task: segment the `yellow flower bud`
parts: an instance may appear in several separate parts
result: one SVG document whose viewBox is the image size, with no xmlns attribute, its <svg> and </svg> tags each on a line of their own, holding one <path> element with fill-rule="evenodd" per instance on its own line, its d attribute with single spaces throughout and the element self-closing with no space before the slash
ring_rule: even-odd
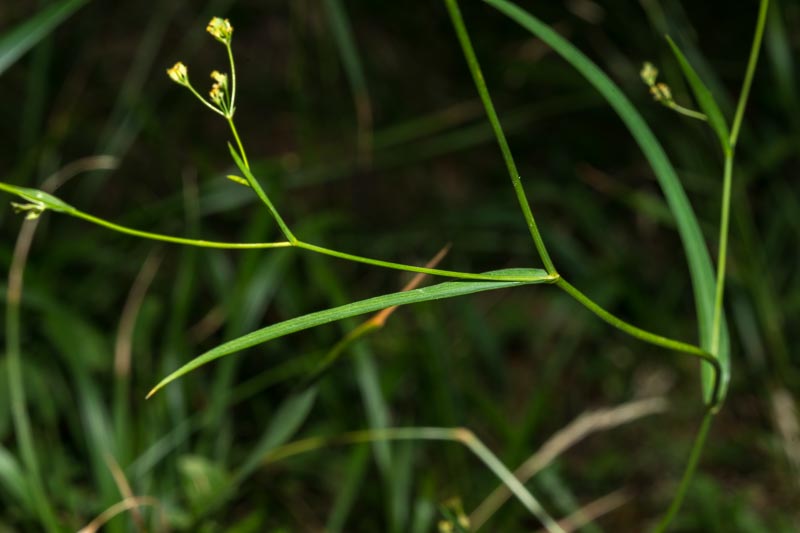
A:
<svg viewBox="0 0 800 533">
<path fill-rule="evenodd" d="M 640 72 L 641 78 L 645 84 L 651 87 L 655 84 L 658 74 L 658 70 L 649 62 L 645 62 Z"/>
<path fill-rule="evenodd" d="M 219 41 L 225 44 L 229 44 L 232 38 L 233 28 L 228 19 L 223 19 L 219 17 L 214 17 L 208 24 L 206 31 Z"/>
<path fill-rule="evenodd" d="M 175 65 L 166 71 L 169 77 L 175 82 L 182 85 L 188 85 L 188 74 L 187 67 L 181 62 L 177 62 Z"/>
<path fill-rule="evenodd" d="M 223 88 L 227 88 L 227 75 L 214 70 L 211 74 L 211 78 Z"/>
<path fill-rule="evenodd" d="M 671 91 L 669 86 L 664 83 L 657 83 L 651 87 L 650 91 L 654 99 L 654 100 L 667 104 L 673 101 Z"/>
</svg>

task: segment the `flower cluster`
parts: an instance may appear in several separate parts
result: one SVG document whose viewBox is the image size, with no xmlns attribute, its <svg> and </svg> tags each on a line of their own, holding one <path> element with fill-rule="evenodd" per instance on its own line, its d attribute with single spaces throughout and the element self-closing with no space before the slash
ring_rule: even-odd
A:
<svg viewBox="0 0 800 533">
<path fill-rule="evenodd" d="M 667 84 L 657 81 L 659 71 L 650 62 L 645 62 L 640 73 L 640 75 L 644 83 L 650 88 L 650 92 L 654 99 L 656 101 L 668 106 L 673 102 L 671 90 Z"/>
<path fill-rule="evenodd" d="M 181 62 L 177 62 L 174 66 L 167 70 L 167 74 L 172 80 L 181 85 L 188 86 L 189 84 L 187 67 Z"/>
<path fill-rule="evenodd" d="M 170 79 L 179 84 L 186 87 L 208 107 L 227 118 L 231 118 L 234 112 L 233 103 L 235 96 L 235 75 L 233 85 L 229 89 L 228 75 L 215 70 L 210 74 L 214 82 L 209 92 L 210 102 L 201 96 L 190 83 L 187 68 L 182 62 L 178 62 L 166 71 Z M 223 19 L 219 17 L 213 17 L 207 26 L 206 31 L 228 48 L 232 72 L 234 67 L 232 54 L 230 52 L 233 28 L 228 19 Z"/>
<path fill-rule="evenodd" d="M 212 101 L 223 110 L 227 107 L 227 102 L 226 95 L 228 91 L 228 76 L 215 70 L 211 73 L 211 77 L 214 81 L 209 94 Z"/>
<path fill-rule="evenodd" d="M 217 40 L 225 44 L 230 44 L 232 38 L 233 28 L 228 19 L 223 19 L 219 17 L 214 17 L 208 24 L 206 30 L 209 33 Z"/>
</svg>

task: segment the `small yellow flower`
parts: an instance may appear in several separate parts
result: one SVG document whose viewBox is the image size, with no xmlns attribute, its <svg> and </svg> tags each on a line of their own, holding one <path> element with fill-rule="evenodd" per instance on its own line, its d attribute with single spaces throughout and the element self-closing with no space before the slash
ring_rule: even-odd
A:
<svg viewBox="0 0 800 533">
<path fill-rule="evenodd" d="M 223 108 L 225 103 L 224 98 L 224 93 L 220 84 L 218 83 L 214 83 L 209 94 L 211 99 L 218 107 Z"/>
<path fill-rule="evenodd" d="M 188 85 L 188 74 L 187 67 L 181 62 L 177 62 L 175 65 L 166 71 L 169 77 L 175 82 L 181 85 Z"/>
<path fill-rule="evenodd" d="M 641 78 L 645 84 L 652 88 L 655 83 L 659 72 L 650 62 L 645 62 L 640 73 Z"/>
<path fill-rule="evenodd" d="M 218 84 L 223 88 L 227 88 L 227 74 L 221 73 L 215 70 L 211 74 L 211 78 Z"/>
<path fill-rule="evenodd" d="M 219 41 L 225 44 L 229 44 L 232 38 L 233 28 L 228 19 L 223 19 L 219 17 L 214 17 L 208 24 L 206 31 Z"/>
<path fill-rule="evenodd" d="M 673 99 L 669 86 L 664 83 L 657 83 L 651 87 L 650 91 L 655 101 L 660 102 L 667 104 L 671 103 Z"/>
</svg>

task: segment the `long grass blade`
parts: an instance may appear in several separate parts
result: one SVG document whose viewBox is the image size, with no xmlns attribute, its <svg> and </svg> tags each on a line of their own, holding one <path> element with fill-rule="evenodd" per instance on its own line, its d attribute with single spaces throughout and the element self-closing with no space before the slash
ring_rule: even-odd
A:
<svg viewBox="0 0 800 533">
<path fill-rule="evenodd" d="M 88 0 L 64 0 L 44 9 L 0 38 L 0 76 L 23 55 L 74 13 L 78 9 L 88 2 Z"/>
<path fill-rule="evenodd" d="M 372 107 L 363 66 L 353 34 L 352 28 L 345 8 L 341 0 L 323 0 L 335 42 L 349 82 L 353 96 L 358 126 L 358 142 L 359 154 L 363 162 L 367 159 L 372 148 Z"/>
</svg>

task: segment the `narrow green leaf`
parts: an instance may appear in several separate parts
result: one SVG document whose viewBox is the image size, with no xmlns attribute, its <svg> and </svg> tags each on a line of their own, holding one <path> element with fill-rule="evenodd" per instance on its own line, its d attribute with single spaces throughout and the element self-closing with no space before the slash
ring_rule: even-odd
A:
<svg viewBox="0 0 800 533">
<path fill-rule="evenodd" d="M 0 38 L 0 75 L 18 60 L 22 56 L 89 0 L 64 0 L 44 9 Z"/>
<path fill-rule="evenodd" d="M 729 131 L 727 123 L 716 101 L 711 93 L 679 48 L 669 35 L 665 36 L 694 94 L 698 104 L 707 117 L 709 124 L 715 132 L 719 138 L 723 151 L 726 152 L 730 150 Z"/>
<path fill-rule="evenodd" d="M 510 282 L 506 281 L 490 282 L 447 282 L 428 287 L 388 294 L 305 315 L 263 328 L 227 342 L 195 358 L 159 382 L 148 394 L 148 398 L 174 380 L 208 363 L 224 356 L 232 354 L 279 337 L 335 321 L 376 311 L 390 307 L 433 300 L 450 298 L 483 291 L 501 289 L 530 284 L 546 283 L 552 280 L 545 271 L 538 269 L 507 269 L 491 273 L 534 277 L 530 282 Z"/>
<path fill-rule="evenodd" d="M 0 492 L 4 492 L 9 497 L 8 504 L 12 501 L 22 506 L 28 513 L 35 513 L 36 508 L 31 500 L 28 483 L 24 474 L 21 466 L 16 459 L 7 449 L 0 445 L 0 488 Z"/>
<path fill-rule="evenodd" d="M 363 108 L 369 109 L 369 93 L 363 66 L 347 12 L 340 0 L 324 0 L 324 5 L 336 45 L 352 91 L 358 112 Z"/>
<path fill-rule="evenodd" d="M 342 474 L 336 498 L 326 523 L 325 530 L 330 533 L 339 533 L 344 530 L 346 522 L 359 495 L 366 490 L 373 490 L 370 486 L 364 482 L 365 475 L 370 458 L 369 447 L 362 445 L 352 452 L 347 466 Z"/>
<path fill-rule="evenodd" d="M 707 247 L 694 212 L 675 171 L 664 150 L 647 124 L 626 96 L 600 68 L 575 47 L 545 24 L 527 12 L 507 0 L 483 0 L 522 26 L 550 46 L 574 67 L 599 91 L 621 118 L 639 145 L 654 171 L 676 222 L 683 245 L 692 280 L 701 346 L 708 352 L 711 348 L 714 311 L 715 278 Z M 721 398 L 726 394 L 730 375 L 729 339 L 726 325 L 723 318 L 719 354 L 722 369 L 721 384 Z M 706 402 L 710 400 L 714 382 L 712 370 L 702 364 L 701 370 L 704 395 Z"/>
<path fill-rule="evenodd" d="M 310 388 L 292 395 L 285 399 L 270 417 L 270 423 L 261 436 L 258 442 L 248 454 L 247 458 L 233 476 L 233 488 L 240 484 L 258 468 L 263 458 L 267 453 L 289 441 L 299 430 L 310 414 L 316 401 L 317 393 L 317 387 Z"/>
</svg>

